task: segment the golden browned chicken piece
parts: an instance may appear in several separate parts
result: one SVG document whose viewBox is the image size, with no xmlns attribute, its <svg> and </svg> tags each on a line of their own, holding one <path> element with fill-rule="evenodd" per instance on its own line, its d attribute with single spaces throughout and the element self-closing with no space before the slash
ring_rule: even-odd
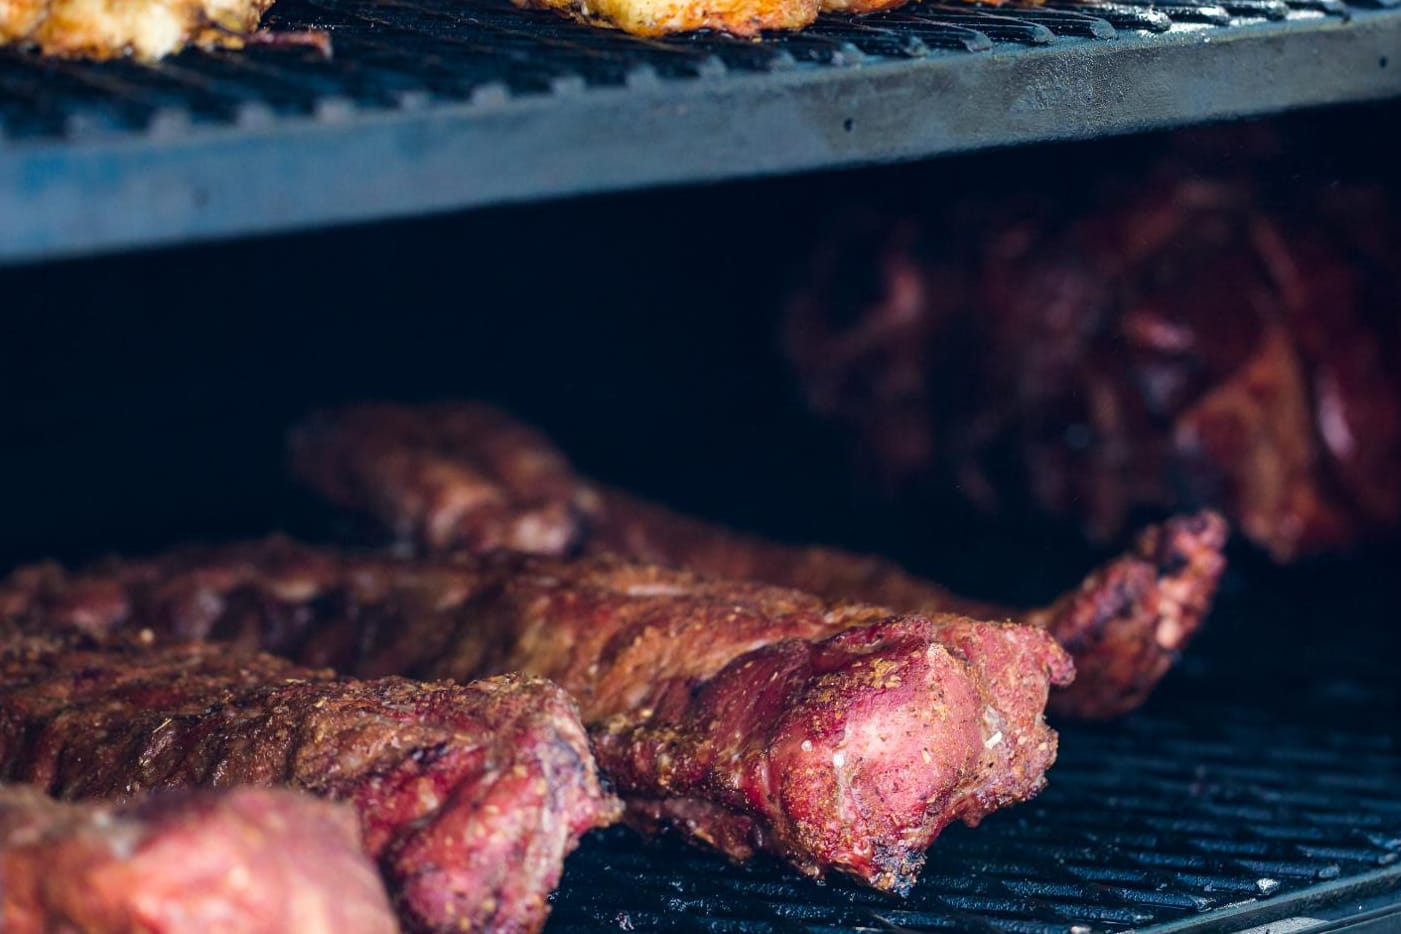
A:
<svg viewBox="0 0 1401 934">
<path fill-rule="evenodd" d="M 819 8 L 818 0 L 513 0 L 519 7 L 553 10 L 590 24 L 613 26 L 635 35 L 655 36 L 709 29 L 746 37 L 757 36 L 761 31 L 799 29 L 815 21 Z"/>
<path fill-rule="evenodd" d="M 104 59 L 129 55 L 142 60 L 156 60 L 190 45 L 206 47 L 239 46 L 257 28 L 262 16 L 275 0 L 0 0 L 0 46 L 8 44 L 34 48 L 47 55 Z"/>
<path fill-rule="evenodd" d="M 800 29 L 810 24 L 823 12 L 867 13 L 904 6 L 910 0 L 591 0 L 512 0 L 520 7 L 552 10 L 586 23 L 615 27 L 636 35 L 655 36 L 709 29 L 744 37 L 754 37 L 765 31 Z"/>
<path fill-rule="evenodd" d="M 1180 516 L 1142 531 L 1131 550 L 1096 569 L 1078 586 L 1045 607 L 1026 609 L 968 599 L 909 573 L 889 560 L 825 547 L 801 547 L 772 542 L 686 516 L 581 478 L 545 435 L 491 407 L 467 402 L 417 407 L 371 403 L 313 417 L 292 434 L 293 471 L 333 504 L 368 513 L 402 539 L 414 541 L 424 552 L 484 552 L 501 549 L 548 555 L 613 553 L 646 563 L 686 568 L 714 578 L 760 581 L 829 598 L 881 605 L 902 613 L 955 613 L 988 620 L 1014 619 L 1048 630 L 1073 656 L 1078 674 L 1073 685 L 1052 695 L 1053 711 L 1092 719 L 1122 715 L 1143 703 L 1197 631 L 1211 604 L 1224 563 L 1225 523 L 1214 513 Z"/>
</svg>

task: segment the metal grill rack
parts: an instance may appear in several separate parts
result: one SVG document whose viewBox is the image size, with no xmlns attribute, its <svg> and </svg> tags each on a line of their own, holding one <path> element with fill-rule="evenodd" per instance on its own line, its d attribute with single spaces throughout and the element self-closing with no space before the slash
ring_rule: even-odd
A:
<svg viewBox="0 0 1401 934">
<path fill-rule="evenodd" d="M 646 41 L 483 0 L 282 0 L 269 17 L 273 29 L 325 29 L 336 50 L 329 60 L 307 49 L 257 48 L 241 53 L 188 53 L 156 66 L 51 62 L 0 49 L 0 262 L 413 214 L 519 200 L 891 161 L 1042 140 L 1069 139 L 1401 94 L 1401 9 L 1318 0 L 1129 0 L 990 7 L 936 2 L 863 18 L 830 16 L 804 32 L 749 42 L 714 36 Z"/>
<path fill-rule="evenodd" d="M 1320 903 L 1347 898 L 1353 913 L 1369 893 L 1386 892 L 1401 892 L 1401 748 L 1394 735 L 1285 726 L 1258 710 L 1217 706 L 1184 715 L 1146 714 L 1104 728 L 1066 727 L 1050 786 L 1035 802 L 992 816 L 978 830 L 951 827 L 930 852 L 930 861 L 914 893 L 903 902 L 840 883 L 818 886 L 771 865 L 738 868 L 675 843 L 643 847 L 621 830 L 595 836 L 570 860 L 549 930 L 556 932 L 612 930 L 793 931 L 1000 931 L 1030 934 L 1136 930 L 1239 930 L 1285 916 L 1328 918 Z"/>
</svg>

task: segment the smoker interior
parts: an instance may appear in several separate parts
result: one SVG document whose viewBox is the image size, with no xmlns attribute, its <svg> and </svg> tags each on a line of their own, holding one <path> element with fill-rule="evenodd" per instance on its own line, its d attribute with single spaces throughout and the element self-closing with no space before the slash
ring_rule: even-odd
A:
<svg viewBox="0 0 1401 934">
<path fill-rule="evenodd" d="M 1108 165 L 1130 172 L 1172 144 L 1158 136 L 948 159 L 923 166 L 579 201 L 328 233 L 3 271 L 7 332 L 0 373 L 8 409 L 0 459 L 0 565 L 50 556 L 69 561 L 282 529 L 314 539 L 361 535 L 289 485 L 282 468 L 281 430 L 306 408 L 350 399 L 480 397 L 505 405 L 548 429 L 584 470 L 698 514 L 789 540 L 821 540 L 886 553 L 967 592 L 1014 601 L 1036 601 L 1071 583 L 1102 554 L 1061 523 L 1022 515 L 978 516 L 954 497 L 891 503 L 862 491 L 833 434 L 805 413 L 774 338 L 783 291 L 799 272 L 808 237 L 842 200 L 941 207 L 956 192 L 990 197 L 1021 184 L 1045 184 L 1045 164 L 1061 165 L 1054 182 L 1072 192 Z M 797 878 L 769 862 L 740 869 L 671 841 L 644 845 L 620 829 L 595 835 L 570 859 L 551 929 L 1083 931 L 1137 929 L 1239 930 L 1279 918 L 1316 918 L 1290 930 L 1392 930 L 1401 901 L 1401 706 L 1395 664 L 1401 645 L 1401 546 L 1383 542 L 1282 570 L 1236 542 L 1221 601 L 1203 636 L 1145 710 L 1117 724 L 1060 726 L 1063 752 L 1040 799 L 992 816 L 981 829 L 951 828 L 933 849 L 923 880 L 907 900 Z M 1395 178 L 1370 129 L 1396 119 L 1396 108 L 1372 106 L 1300 118 L 1284 173 Z M 1250 147 L 1225 143 L 1218 160 L 1253 172 Z"/>
</svg>

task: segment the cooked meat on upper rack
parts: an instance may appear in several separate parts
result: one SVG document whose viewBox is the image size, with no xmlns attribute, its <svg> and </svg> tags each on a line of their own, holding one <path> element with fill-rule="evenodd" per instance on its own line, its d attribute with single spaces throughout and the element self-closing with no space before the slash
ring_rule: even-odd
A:
<svg viewBox="0 0 1401 934">
<path fill-rule="evenodd" d="M 1098 719 L 1122 714 L 1142 704 L 1198 629 L 1211 604 L 1224 563 L 1225 524 L 1210 512 L 1177 518 L 1144 531 L 1131 551 L 1094 571 L 1076 588 L 1044 608 L 1018 609 L 960 597 L 885 560 L 829 548 L 786 546 L 731 531 L 584 481 L 544 435 L 488 406 L 464 402 L 420 407 L 372 403 L 316 416 L 292 433 L 292 467 L 302 479 L 336 505 L 368 513 L 399 536 L 417 542 L 425 551 L 511 549 L 540 554 L 615 553 L 635 560 L 689 569 L 712 577 L 763 582 L 807 591 L 829 599 L 875 603 L 908 613 L 957 613 L 983 619 L 1013 619 L 1046 628 L 1073 656 L 1078 674 L 1073 685 L 1052 695 L 1053 711 Z"/>
<path fill-rule="evenodd" d="M 548 914 L 547 894 L 558 882 L 564 858 L 584 832 L 617 819 L 618 803 L 602 790 L 574 705 L 560 689 L 542 680 L 507 676 L 469 684 L 422 683 L 396 678 L 356 681 L 211 643 L 154 647 L 112 638 L 97 646 L 51 625 L 12 621 L 0 647 L 0 780 L 33 784 L 63 799 L 123 797 L 153 788 L 241 785 L 286 786 L 350 804 L 359 815 L 365 850 L 378 864 L 404 925 L 416 931 L 536 930 Z"/>
<path fill-rule="evenodd" d="M 0 0 L 0 44 L 32 47 L 47 55 L 103 59 L 128 55 L 144 60 L 156 60 L 190 45 L 206 47 L 239 46 L 257 29 L 260 19 L 275 0 Z"/>
<path fill-rule="evenodd" d="M 192 931 L 255 934 L 394 934 L 399 928 L 375 869 L 362 851 L 356 815 L 343 807 L 285 791 L 245 788 L 157 793 L 122 802 L 59 803 L 32 786 L 0 786 L 0 928 L 10 934 L 79 931 L 89 934 L 185 934 Z"/>
<path fill-rule="evenodd" d="M 636 35 L 657 36 L 708 29 L 743 37 L 756 37 L 762 31 L 799 29 L 810 24 L 816 19 L 820 6 L 819 0 L 512 0 L 519 7 L 552 10 L 584 23 L 615 27 Z"/>
<path fill-rule="evenodd" d="M 1284 193 L 1171 164 L 1145 178 L 1109 179 L 1060 203 L 1045 194 L 948 206 L 922 217 L 862 210 L 847 218 L 814 250 L 808 278 L 789 306 L 786 344 L 812 410 L 848 429 L 854 448 L 892 490 L 932 481 L 953 485 L 988 510 L 1023 499 L 1046 512 L 1076 517 L 1098 539 L 1118 535 L 1135 509 L 1213 505 L 1278 561 L 1350 545 L 1401 526 L 1401 296 L 1401 238 L 1377 189 L 1291 180 Z"/>
<path fill-rule="evenodd" d="M 508 555 L 413 560 L 344 555 L 277 540 L 120 563 L 71 576 L 50 565 L 22 571 L 8 582 L 0 605 L 61 628 L 68 623 L 99 634 L 120 631 L 149 639 L 218 638 L 364 674 L 464 679 L 512 669 L 555 679 L 578 700 L 601 766 L 627 801 L 630 820 L 648 829 L 666 825 L 741 860 L 765 849 L 814 877 L 838 870 L 881 889 L 902 891 L 910 885 L 934 837 L 954 819 L 974 824 L 987 813 L 1037 793 L 1056 754 L 1056 738 L 1042 718 L 1049 688 L 1072 678 L 1071 660 L 1048 635 L 1034 627 L 980 623 L 954 616 L 897 617 L 878 607 L 830 603 L 802 593 L 755 584 L 708 581 L 695 575 L 604 558 L 563 561 Z"/>
<path fill-rule="evenodd" d="M 867 13 L 904 6 L 910 0 L 512 0 L 519 7 L 552 10 L 584 23 L 615 27 L 636 35 L 653 37 L 702 30 L 714 30 L 741 37 L 758 37 L 761 32 L 800 29 L 813 23 L 821 12 Z"/>
</svg>

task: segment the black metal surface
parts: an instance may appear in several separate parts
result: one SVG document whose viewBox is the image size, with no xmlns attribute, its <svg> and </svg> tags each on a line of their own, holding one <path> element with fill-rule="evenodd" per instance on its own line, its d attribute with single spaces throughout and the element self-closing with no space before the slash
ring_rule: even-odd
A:
<svg viewBox="0 0 1401 934">
<path fill-rule="evenodd" d="M 908 900 L 893 899 L 840 883 L 818 887 L 769 864 L 741 869 L 673 843 L 645 847 L 621 831 L 595 835 L 571 861 L 554 909 L 551 931 L 666 929 L 757 932 L 803 930 L 1081 932 L 1144 929 L 1240 930 L 1279 916 L 1328 918 L 1328 906 L 1383 890 L 1394 904 L 1401 894 L 1401 744 L 1380 720 L 1323 727 L 1292 725 L 1257 708 L 1221 704 L 1136 716 L 1116 725 L 1063 727 L 1061 753 L 1048 788 L 1035 802 L 995 815 L 976 830 L 952 827 L 934 847 L 922 880 Z"/>
<path fill-rule="evenodd" d="M 325 28 L 336 50 L 329 61 L 306 49 L 252 49 L 242 53 L 188 53 L 160 65 L 64 63 L 0 51 L 0 262 L 589 192 L 898 160 L 1038 140 L 1079 138 L 1401 93 L 1401 11 L 1322 0 L 1126 0 L 988 8 L 935 2 L 864 18 L 831 16 L 803 33 L 748 43 L 715 36 L 661 41 L 641 40 L 491 3 L 461 0 L 282 0 L 270 15 L 273 28 Z"/>
</svg>

